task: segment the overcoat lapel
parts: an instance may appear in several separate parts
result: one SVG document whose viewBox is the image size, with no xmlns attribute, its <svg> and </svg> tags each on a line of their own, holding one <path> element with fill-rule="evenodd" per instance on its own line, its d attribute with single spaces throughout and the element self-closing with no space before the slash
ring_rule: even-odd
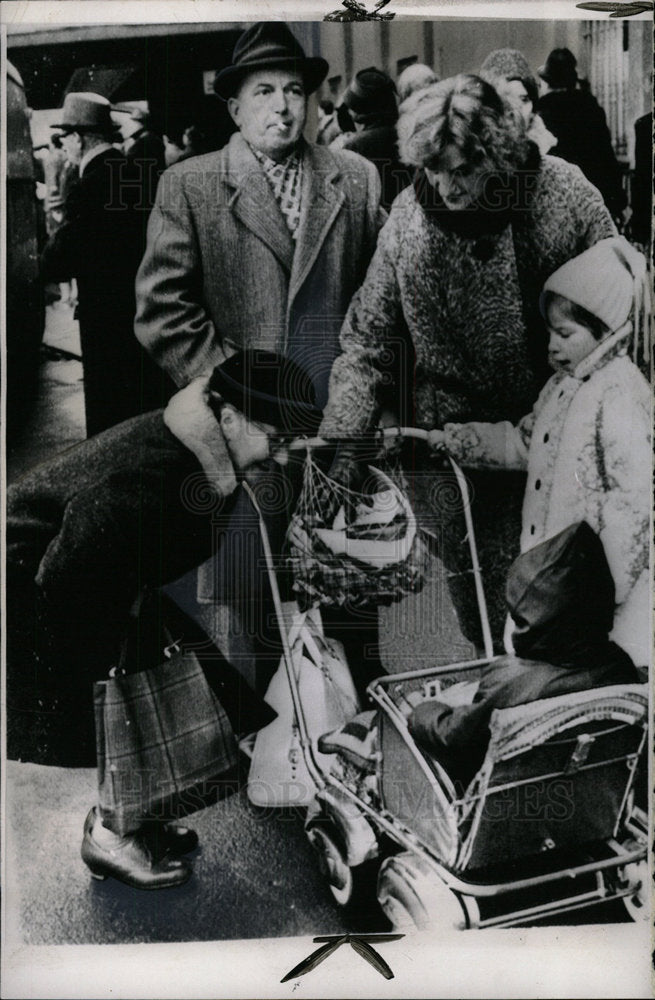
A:
<svg viewBox="0 0 655 1000">
<path fill-rule="evenodd" d="M 318 257 L 329 231 L 345 200 L 345 193 L 336 183 L 341 174 L 339 165 L 330 152 L 319 147 L 307 145 L 305 151 L 301 212 L 296 241 L 296 251 L 292 266 L 289 294 L 289 312 L 294 299 Z"/>
<path fill-rule="evenodd" d="M 232 137 L 227 148 L 226 183 L 232 191 L 227 204 L 237 218 L 255 235 L 266 244 L 289 273 L 292 269 L 295 245 L 281 211 L 275 199 L 269 183 L 260 165 L 241 136 L 237 134 Z"/>
</svg>

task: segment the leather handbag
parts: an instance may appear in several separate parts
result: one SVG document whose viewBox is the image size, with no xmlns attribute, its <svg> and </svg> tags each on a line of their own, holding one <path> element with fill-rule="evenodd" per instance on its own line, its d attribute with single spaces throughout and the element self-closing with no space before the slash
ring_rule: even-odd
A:
<svg viewBox="0 0 655 1000">
<path fill-rule="evenodd" d="M 359 711 L 358 698 L 341 643 L 324 637 L 319 608 L 304 612 L 296 611 L 289 632 L 289 641 L 300 700 L 315 759 L 328 770 L 333 758 L 316 750 L 318 737 L 342 725 Z M 266 692 L 265 700 L 278 714 L 274 721 L 258 732 L 249 773 L 247 793 L 250 801 L 256 806 L 269 808 L 307 806 L 315 793 L 315 786 L 305 762 L 295 715 L 284 656 Z"/>
<path fill-rule="evenodd" d="M 94 683 L 94 698 L 99 794 L 99 804 L 111 829 L 121 835 L 134 831 L 146 820 L 166 820 L 197 810 L 212 800 L 219 777 L 234 768 L 237 760 L 236 741 L 227 715 L 209 684 L 196 654 L 182 649 L 172 641 L 165 649 L 160 663 L 153 668 L 129 673 L 127 639 L 120 662 L 108 679 Z"/>
</svg>

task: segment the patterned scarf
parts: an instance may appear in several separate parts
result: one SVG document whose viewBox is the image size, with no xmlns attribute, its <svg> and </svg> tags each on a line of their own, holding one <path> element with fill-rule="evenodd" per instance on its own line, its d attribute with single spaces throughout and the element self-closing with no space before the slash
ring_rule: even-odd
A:
<svg viewBox="0 0 655 1000">
<path fill-rule="evenodd" d="M 302 150 L 294 152 L 287 158 L 280 162 L 276 162 L 260 151 L 253 149 L 253 153 L 262 167 L 273 192 L 276 201 L 284 217 L 290 232 L 295 240 L 300 217 L 302 188 L 303 163 L 302 158 Z"/>
</svg>

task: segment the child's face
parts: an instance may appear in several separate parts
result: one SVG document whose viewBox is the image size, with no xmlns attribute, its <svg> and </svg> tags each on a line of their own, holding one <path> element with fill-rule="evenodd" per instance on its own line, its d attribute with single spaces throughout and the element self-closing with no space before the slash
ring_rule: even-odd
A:
<svg viewBox="0 0 655 1000">
<path fill-rule="evenodd" d="M 548 307 L 547 320 L 549 335 L 548 358 L 550 366 L 556 370 L 573 371 L 579 363 L 597 347 L 599 342 L 586 327 L 576 322 L 567 315 L 561 304 L 555 301 Z"/>
</svg>

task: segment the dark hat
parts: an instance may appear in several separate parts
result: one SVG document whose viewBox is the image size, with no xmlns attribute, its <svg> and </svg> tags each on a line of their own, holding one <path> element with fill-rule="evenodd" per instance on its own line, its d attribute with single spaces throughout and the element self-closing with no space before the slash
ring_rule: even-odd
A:
<svg viewBox="0 0 655 1000">
<path fill-rule="evenodd" d="M 62 121 L 49 127 L 66 132 L 95 133 L 107 135 L 113 135 L 119 132 L 119 128 L 111 119 L 111 105 L 107 99 L 98 94 L 90 92 L 71 92 L 66 95 L 62 111 Z"/>
<path fill-rule="evenodd" d="M 306 371 L 293 361 L 273 352 L 254 349 L 248 349 L 237 353 L 214 369 L 209 382 L 209 393 L 218 395 L 223 401 L 231 404 L 250 419 L 269 424 L 296 435 L 316 432 L 322 418 L 322 412 L 316 407 L 314 386 Z"/>
<path fill-rule="evenodd" d="M 111 109 L 114 113 L 127 115 L 133 120 L 142 124 L 144 128 L 150 124 L 151 117 L 149 111 L 145 110 L 140 107 L 131 105 L 120 105 L 113 105 Z"/>
<path fill-rule="evenodd" d="M 285 23 L 272 21 L 255 23 L 240 36 L 233 51 L 232 64 L 217 73 L 214 80 L 214 90 L 224 101 L 234 95 L 242 81 L 251 73 L 266 68 L 282 68 L 286 67 L 299 71 L 303 77 L 306 93 L 314 92 L 325 78 L 329 68 L 326 60 L 320 57 L 307 57 L 302 47 Z"/>
<path fill-rule="evenodd" d="M 574 523 L 557 534 L 521 554 L 510 567 L 506 587 L 507 604 L 516 627 L 511 638 L 517 655 L 560 664 L 578 659 L 576 652 L 607 640 L 613 625 L 615 602 L 615 586 L 601 539 L 585 521 Z"/>
<path fill-rule="evenodd" d="M 396 88 L 392 79 L 385 73 L 375 67 L 369 67 L 358 72 L 344 92 L 342 100 L 344 105 L 353 113 L 360 116 L 387 115 L 391 112 L 397 115 Z"/>
<path fill-rule="evenodd" d="M 540 67 L 537 71 L 538 75 L 553 89 L 573 89 L 578 81 L 577 69 L 577 61 L 574 55 L 566 48 L 555 48 L 549 55 L 544 66 Z"/>
</svg>

